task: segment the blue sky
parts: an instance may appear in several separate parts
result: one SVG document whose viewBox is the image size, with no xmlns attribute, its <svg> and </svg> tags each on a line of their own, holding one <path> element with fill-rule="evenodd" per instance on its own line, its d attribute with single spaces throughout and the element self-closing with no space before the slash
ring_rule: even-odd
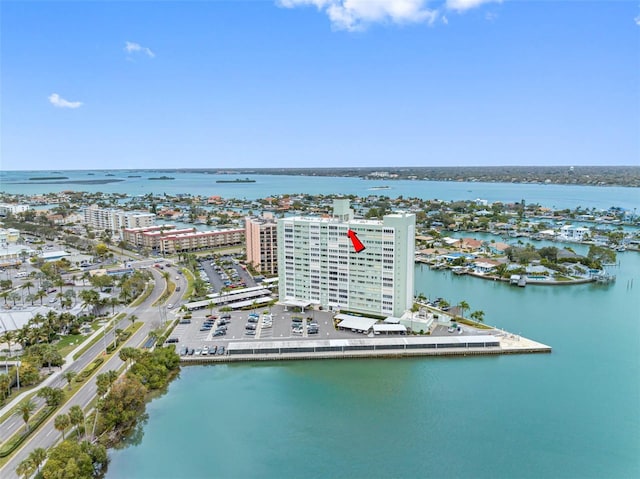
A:
<svg viewBox="0 0 640 479">
<path fill-rule="evenodd" d="M 1 77 L 1 169 L 194 168 L 340 166 L 569 165 L 640 164 L 640 2 L 589 1 L 383 0 L 322 0 L 154 2 L 24 2 L 4 0 L 0 3 Z"/>
</svg>

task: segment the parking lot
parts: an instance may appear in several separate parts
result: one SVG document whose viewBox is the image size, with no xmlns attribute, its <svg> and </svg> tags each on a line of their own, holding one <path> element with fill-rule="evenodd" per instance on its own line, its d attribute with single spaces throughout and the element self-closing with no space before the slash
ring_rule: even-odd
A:
<svg viewBox="0 0 640 479">
<path fill-rule="evenodd" d="M 362 334 L 345 331 L 337 331 L 333 325 L 333 313 L 325 311 L 309 310 L 304 312 L 287 310 L 282 305 L 275 305 L 269 308 L 260 308 L 250 311 L 221 312 L 215 309 L 212 315 L 209 308 L 192 312 L 192 317 L 188 320 L 182 320 L 183 324 L 177 324 L 169 338 L 179 339 L 175 345 L 178 352 L 186 348 L 189 353 L 193 350 L 193 356 L 199 350 L 201 356 L 205 347 L 218 349 L 221 345 L 226 349 L 229 343 L 235 341 L 260 340 L 280 340 L 308 338 L 315 339 L 361 338 Z M 229 315 L 228 322 L 223 325 L 226 329 L 225 334 L 216 335 L 216 330 L 223 320 L 222 315 Z M 177 318 L 184 315 L 176 312 Z M 207 322 L 211 327 L 203 327 Z"/>
</svg>

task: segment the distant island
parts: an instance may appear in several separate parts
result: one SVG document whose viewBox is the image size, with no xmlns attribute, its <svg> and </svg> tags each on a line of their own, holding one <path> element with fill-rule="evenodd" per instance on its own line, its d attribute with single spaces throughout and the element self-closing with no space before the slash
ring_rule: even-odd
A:
<svg viewBox="0 0 640 479">
<path fill-rule="evenodd" d="M 147 178 L 150 180 L 172 180 L 176 179 L 174 177 L 164 176 L 165 175 L 158 177 L 153 177 Z"/>
<path fill-rule="evenodd" d="M 140 175 L 128 175 L 128 178 L 139 178 L 142 176 Z"/>
<path fill-rule="evenodd" d="M 114 178 L 105 179 L 85 180 L 70 180 L 66 177 L 63 177 L 63 179 L 59 178 L 48 178 L 43 181 L 43 178 L 38 178 L 38 184 L 69 184 L 92 185 L 97 185 L 106 184 L 125 181 L 124 179 Z M 13 184 L 30 184 L 27 182 L 17 182 Z"/>
<path fill-rule="evenodd" d="M 249 178 L 242 179 L 236 178 L 238 179 L 230 180 L 216 180 L 216 183 L 254 183 L 257 181 Z"/>
<path fill-rule="evenodd" d="M 69 178 L 65 176 L 49 176 L 47 177 L 33 177 L 29 178 L 29 181 L 41 181 L 60 180 L 65 180 Z"/>
</svg>

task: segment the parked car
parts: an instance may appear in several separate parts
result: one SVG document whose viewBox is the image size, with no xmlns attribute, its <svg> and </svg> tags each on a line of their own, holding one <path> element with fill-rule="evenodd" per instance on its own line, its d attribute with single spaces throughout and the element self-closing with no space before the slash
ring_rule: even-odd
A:
<svg viewBox="0 0 640 479">
<path fill-rule="evenodd" d="M 226 335 L 226 331 L 222 330 L 216 330 L 213 334 L 213 336 L 222 336 Z"/>
<path fill-rule="evenodd" d="M 252 323 L 247 323 L 245 327 L 246 330 L 256 330 L 256 325 Z"/>
<path fill-rule="evenodd" d="M 219 346 L 216 353 L 217 355 L 221 355 L 225 354 L 225 347 L 223 346 Z"/>
</svg>

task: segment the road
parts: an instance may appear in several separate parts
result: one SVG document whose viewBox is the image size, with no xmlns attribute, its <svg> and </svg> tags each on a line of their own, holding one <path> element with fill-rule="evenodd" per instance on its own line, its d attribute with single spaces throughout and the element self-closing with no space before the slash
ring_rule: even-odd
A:
<svg viewBox="0 0 640 479">
<path fill-rule="evenodd" d="M 79 405 L 84 409 L 92 400 L 96 393 L 95 377 L 99 374 L 111 370 L 118 370 L 123 363 L 116 354 L 100 367 L 96 374 L 82 386 L 74 396 L 58 411 L 50 417 L 47 421 L 37 432 L 33 433 L 25 443 L 0 470 L 0 476 L 4 479 L 19 479 L 15 471 L 19 463 L 26 458 L 33 449 L 40 447 L 49 448 L 56 444 L 61 438 L 61 434 L 54 427 L 54 417 L 61 413 L 67 413 L 72 405 Z M 140 305 L 128 312 L 136 315 L 139 321 L 143 321 L 143 326 L 125 342 L 124 346 L 137 347 L 143 343 L 151 329 L 157 325 L 157 308 L 151 306 L 162 294 L 165 282 L 160 271 L 150 268 L 156 281 L 156 285 L 151 295 Z M 186 289 L 187 284 L 185 279 L 180 275 L 178 280 L 171 279 L 182 287 L 180 292 L 174 292 L 167 302 L 175 304 L 180 302 L 181 295 Z M 86 365 L 104 350 L 104 345 L 99 341 L 82 356 L 89 359 L 83 363 Z M 164 268 L 175 277 L 176 272 L 175 268 Z M 60 387 L 66 386 L 66 381 L 62 380 Z M 170 314 L 168 319 L 174 319 Z M 78 370 L 83 369 L 79 365 Z"/>
</svg>

